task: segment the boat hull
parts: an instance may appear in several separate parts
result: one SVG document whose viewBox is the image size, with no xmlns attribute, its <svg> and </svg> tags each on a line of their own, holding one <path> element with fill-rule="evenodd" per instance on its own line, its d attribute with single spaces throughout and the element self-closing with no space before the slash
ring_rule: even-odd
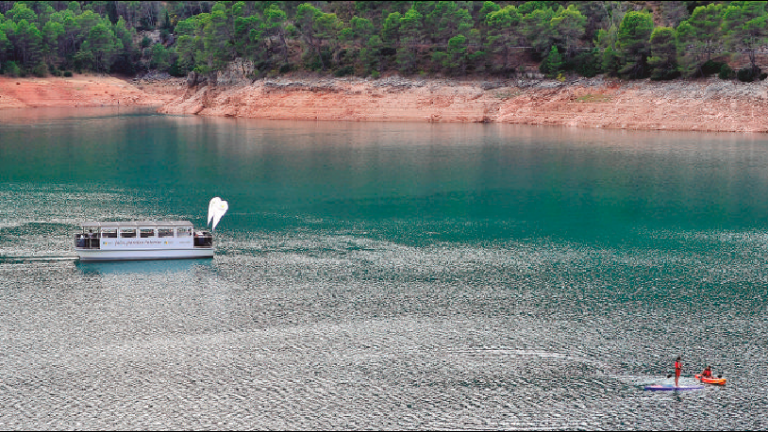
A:
<svg viewBox="0 0 768 432">
<path fill-rule="evenodd" d="M 112 261 L 135 260 L 153 260 L 176 259 L 189 259 L 212 258 L 214 254 L 214 248 L 174 249 L 163 249 L 125 250 L 84 249 L 76 248 L 80 261 Z"/>
</svg>

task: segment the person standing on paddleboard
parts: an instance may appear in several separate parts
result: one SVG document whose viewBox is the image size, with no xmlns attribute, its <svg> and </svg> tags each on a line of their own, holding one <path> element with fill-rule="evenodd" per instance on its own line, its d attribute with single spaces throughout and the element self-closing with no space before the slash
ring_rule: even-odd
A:
<svg viewBox="0 0 768 432">
<path fill-rule="evenodd" d="M 679 387 L 679 383 L 678 383 L 682 368 L 681 358 L 679 355 L 676 360 L 674 365 L 675 367 L 675 387 Z"/>
</svg>

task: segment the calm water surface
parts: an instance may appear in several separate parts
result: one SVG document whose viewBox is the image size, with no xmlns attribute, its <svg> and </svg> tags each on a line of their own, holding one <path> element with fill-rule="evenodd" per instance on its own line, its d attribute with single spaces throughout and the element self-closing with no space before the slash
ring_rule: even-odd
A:
<svg viewBox="0 0 768 432">
<path fill-rule="evenodd" d="M 768 137 L 760 135 L 628 132 L 498 125 L 461 125 L 277 122 L 162 116 L 147 112 L 97 109 L 76 112 L 48 110 L 0 111 L 0 429 L 289 429 L 721 429 L 768 428 L 768 350 Z M 230 211 L 219 224 L 216 258 L 199 261 L 83 264 L 75 261 L 70 239 L 82 220 L 189 219 L 202 228 L 213 195 L 229 201 Z M 644 393 L 643 385 L 666 382 L 676 356 L 682 354 L 688 378 L 708 364 L 729 379 L 727 387 L 679 394 Z"/>
</svg>

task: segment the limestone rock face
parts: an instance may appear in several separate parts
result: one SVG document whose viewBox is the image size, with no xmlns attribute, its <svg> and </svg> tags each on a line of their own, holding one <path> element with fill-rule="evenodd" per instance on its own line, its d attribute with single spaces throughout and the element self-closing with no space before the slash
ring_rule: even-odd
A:
<svg viewBox="0 0 768 432">
<path fill-rule="evenodd" d="M 255 68 L 254 63 L 251 61 L 240 59 L 236 59 L 228 64 L 225 70 L 216 72 L 215 80 L 217 85 L 231 86 L 242 85 L 249 85 L 253 79 L 248 78 L 252 76 Z"/>
</svg>

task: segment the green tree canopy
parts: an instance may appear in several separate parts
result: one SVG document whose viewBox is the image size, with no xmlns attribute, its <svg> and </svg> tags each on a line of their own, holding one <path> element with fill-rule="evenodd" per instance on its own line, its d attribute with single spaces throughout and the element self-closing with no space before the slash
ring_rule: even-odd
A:
<svg viewBox="0 0 768 432">
<path fill-rule="evenodd" d="M 5 13 L 6 18 L 18 24 L 23 20 L 27 21 L 29 23 L 36 23 L 38 18 L 37 14 L 24 3 L 22 2 L 15 2 L 13 7 Z"/>
<path fill-rule="evenodd" d="M 122 42 L 116 38 L 109 22 L 106 20 L 96 25 L 91 28 L 88 36 L 87 41 L 91 51 L 94 64 L 93 65 L 94 70 L 101 72 L 105 72 L 109 71 L 115 56 L 122 48 Z"/>
<path fill-rule="evenodd" d="M 397 56 L 397 62 L 401 71 L 406 73 L 410 73 L 414 71 L 416 64 L 416 56 L 419 45 L 423 43 L 423 22 L 424 16 L 414 8 L 410 8 L 400 20 L 400 31 L 402 46 L 398 49 Z"/>
<path fill-rule="evenodd" d="M 41 59 L 42 51 L 42 35 L 35 25 L 30 23 L 26 20 L 22 19 L 17 25 L 13 37 L 15 46 L 19 53 L 22 64 L 26 67 L 33 66 Z"/>
<path fill-rule="evenodd" d="M 171 56 L 169 50 L 166 49 L 164 45 L 159 43 L 153 45 L 151 51 L 151 60 L 150 67 L 162 71 L 168 71 L 170 67 L 170 60 Z"/>
<path fill-rule="evenodd" d="M 522 18 L 523 33 L 537 55 L 542 55 L 550 51 L 553 42 L 554 36 L 551 24 L 551 20 L 555 15 L 554 11 L 550 8 L 545 8 L 541 9 L 535 9 Z"/>
<path fill-rule="evenodd" d="M 648 64 L 652 69 L 651 78 L 659 80 L 676 78 L 679 74 L 677 67 L 677 48 L 676 33 L 674 29 L 669 27 L 658 27 L 653 30 L 650 40 L 651 50 L 651 55 L 648 59 Z"/>
<path fill-rule="evenodd" d="M 712 4 L 696 7 L 688 20 L 681 22 L 677 29 L 679 61 L 681 68 L 685 74 L 689 76 L 695 73 L 705 61 L 710 60 L 713 54 L 722 52 L 723 46 L 721 37 L 722 33 L 722 4 Z"/>
<path fill-rule="evenodd" d="M 519 26 L 522 17 L 514 6 L 510 5 L 502 9 L 492 11 L 486 14 L 485 19 L 488 31 L 486 48 L 490 53 L 500 55 L 502 60 L 496 70 L 507 71 L 512 67 L 510 66 L 512 48 L 518 45 L 522 37 Z"/>
<path fill-rule="evenodd" d="M 766 1 L 745 1 L 743 2 L 735 2 L 723 11 L 723 28 L 726 35 L 726 42 L 729 48 L 737 52 L 747 53 L 753 73 L 756 75 L 759 70 L 756 59 L 756 54 L 758 49 L 768 44 L 768 17 L 766 13 Z"/>
<path fill-rule="evenodd" d="M 566 9 L 560 9 L 551 20 L 551 25 L 554 39 L 558 43 L 566 48 L 566 56 L 569 57 L 573 55 L 577 46 L 579 40 L 584 36 L 587 19 L 581 13 L 575 5 L 571 5 Z"/>
<path fill-rule="evenodd" d="M 553 45 L 550 50 L 549 54 L 548 54 L 540 65 L 540 72 L 550 77 L 555 77 L 561 72 L 564 61 L 556 46 Z"/>
<path fill-rule="evenodd" d="M 633 11 L 625 14 L 617 33 L 616 47 L 619 54 L 621 66 L 619 72 L 621 75 L 633 78 L 639 78 L 645 76 L 648 71 L 647 62 L 647 58 L 650 54 L 650 37 L 654 27 L 652 15 L 647 12 L 637 12 Z"/>
</svg>

